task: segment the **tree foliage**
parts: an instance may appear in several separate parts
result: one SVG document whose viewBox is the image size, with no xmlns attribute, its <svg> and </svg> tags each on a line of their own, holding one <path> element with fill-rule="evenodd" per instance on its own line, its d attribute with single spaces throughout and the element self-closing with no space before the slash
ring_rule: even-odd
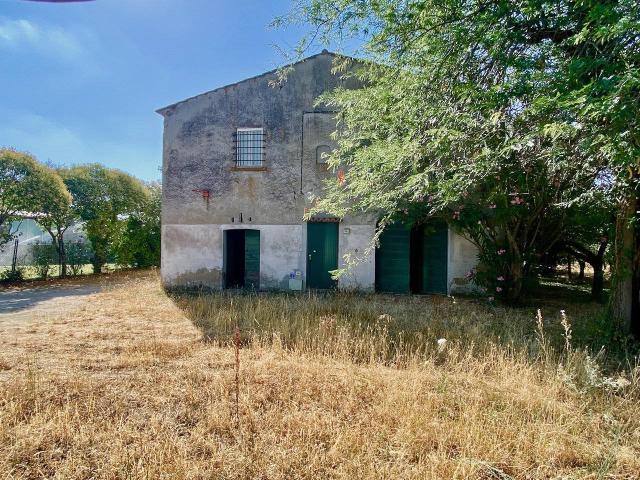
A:
<svg viewBox="0 0 640 480">
<path fill-rule="evenodd" d="M 8 240 L 11 234 L 9 227 L 13 221 L 28 217 L 40 218 L 49 216 L 68 207 L 71 198 L 60 178 L 54 170 L 38 162 L 32 155 L 10 149 L 0 149 L 0 244 Z"/>
<path fill-rule="evenodd" d="M 66 257 L 64 236 L 68 228 L 72 226 L 78 219 L 77 215 L 72 208 L 71 195 L 59 174 L 55 171 L 50 169 L 50 173 L 49 190 L 46 203 L 35 213 L 34 217 L 37 221 L 49 234 L 52 240 L 52 244 L 57 254 L 57 258 L 60 274 L 63 278 L 67 272 L 66 265 Z"/>
<path fill-rule="evenodd" d="M 148 192 L 144 185 L 134 177 L 118 170 L 110 169 L 98 164 L 89 164 L 62 169 L 59 171 L 73 198 L 72 208 L 84 223 L 87 236 L 92 245 L 94 257 L 92 261 L 95 273 L 101 272 L 103 266 L 114 253 L 114 247 L 123 234 L 129 217 L 136 214 L 148 200 Z"/>
<path fill-rule="evenodd" d="M 320 102 L 339 111 L 338 148 L 330 157 L 330 165 L 340 172 L 310 213 L 327 210 L 337 214 L 377 211 L 389 221 L 400 212 L 418 221 L 427 216 L 442 216 L 460 228 L 478 245 L 496 291 L 515 301 L 520 295 L 523 277 L 537 257 L 562 237 L 562 228 L 573 207 L 597 196 L 602 178 L 613 178 L 611 193 L 621 200 L 635 195 L 640 147 L 638 124 L 640 81 L 640 6 L 636 1 L 454 0 L 302 0 L 282 22 L 300 22 L 314 26 L 313 34 L 300 42 L 301 49 L 308 48 L 311 38 L 333 41 L 348 38 L 364 39 L 363 60 L 354 64 L 347 58 L 335 65 L 338 71 L 357 76 L 364 87 L 357 90 L 340 88 L 321 97 Z"/>
<path fill-rule="evenodd" d="M 149 193 L 148 197 L 138 210 L 128 217 L 121 237 L 116 247 L 116 255 L 119 264 L 129 265 L 140 268 L 160 265 L 161 223 L 161 186 L 157 184 L 151 184 L 147 186 Z"/>
</svg>

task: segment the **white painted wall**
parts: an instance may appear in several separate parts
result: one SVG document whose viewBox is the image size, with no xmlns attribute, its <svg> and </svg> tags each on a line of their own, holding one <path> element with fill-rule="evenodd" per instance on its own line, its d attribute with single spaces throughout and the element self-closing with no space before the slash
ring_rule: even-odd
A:
<svg viewBox="0 0 640 480">
<path fill-rule="evenodd" d="M 163 282 L 169 286 L 191 286 L 202 285 L 214 288 L 223 288 L 223 230 L 240 229 L 254 229 L 260 231 L 260 280 L 262 289 L 287 289 L 289 274 L 295 270 L 301 270 L 306 286 L 306 223 L 294 225 L 262 225 L 240 224 L 196 225 L 163 225 L 162 230 L 162 248 L 161 273 Z M 360 261 L 340 278 L 338 284 L 341 289 L 373 290 L 375 286 L 375 251 L 365 254 L 375 233 L 375 225 L 339 224 L 339 268 L 345 267 L 347 258 L 356 258 Z M 473 243 L 449 229 L 448 266 L 448 293 L 473 292 L 474 286 L 465 280 L 466 273 L 477 265 L 477 250 Z"/>
<path fill-rule="evenodd" d="M 162 225 L 161 259 L 161 276 L 164 284 L 170 286 L 190 286 L 203 285 L 213 288 L 219 288 L 221 284 L 222 256 L 222 238 L 220 230 L 214 225 Z"/>
<path fill-rule="evenodd" d="M 223 274 L 224 230 L 251 229 L 260 231 L 260 275 L 261 289 L 287 289 L 289 274 L 296 269 L 305 270 L 305 251 L 303 239 L 303 225 L 264 225 L 242 224 L 219 224 L 215 225 L 163 225 L 161 272 L 163 283 L 172 286 L 185 286 L 202 285 L 214 288 L 223 288 Z"/>
<path fill-rule="evenodd" d="M 260 289 L 288 289 L 288 282 L 289 274 L 295 270 L 305 271 L 305 254 L 306 248 L 303 239 L 303 225 L 265 225 L 257 227 L 260 231 Z"/>
<path fill-rule="evenodd" d="M 470 293 L 477 289 L 475 285 L 466 280 L 466 275 L 471 269 L 476 267 L 478 262 L 477 253 L 478 255 L 477 247 L 467 239 L 450 229 L 449 232 L 448 265 L 448 288 L 450 294 L 461 293 Z"/>
<path fill-rule="evenodd" d="M 348 258 L 360 260 L 350 268 L 339 278 L 339 288 L 344 289 L 357 289 L 370 291 L 375 289 L 375 251 L 371 251 L 367 256 L 365 252 L 370 245 L 375 233 L 375 225 L 354 225 L 346 223 L 340 223 L 339 228 L 339 267 L 344 268 L 349 262 Z"/>
</svg>

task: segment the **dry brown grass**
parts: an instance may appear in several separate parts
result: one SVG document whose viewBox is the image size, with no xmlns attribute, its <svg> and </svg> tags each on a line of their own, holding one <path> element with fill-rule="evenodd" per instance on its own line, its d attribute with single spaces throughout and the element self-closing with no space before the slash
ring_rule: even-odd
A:
<svg viewBox="0 0 640 480">
<path fill-rule="evenodd" d="M 519 478 L 640 478 L 640 420 L 636 380 L 620 394 L 601 387 L 586 391 L 570 386 L 561 374 L 503 346 L 486 344 L 481 355 L 469 354 L 451 339 L 446 351 L 391 368 L 388 359 L 374 358 L 358 363 L 343 357 L 295 348 L 277 337 L 274 343 L 258 342 L 241 349 L 239 423 L 235 423 L 234 348 L 201 341 L 201 334 L 161 289 L 154 273 L 131 279 L 127 284 L 92 296 L 81 309 L 0 330 L 0 478 L 283 478 Z"/>
</svg>

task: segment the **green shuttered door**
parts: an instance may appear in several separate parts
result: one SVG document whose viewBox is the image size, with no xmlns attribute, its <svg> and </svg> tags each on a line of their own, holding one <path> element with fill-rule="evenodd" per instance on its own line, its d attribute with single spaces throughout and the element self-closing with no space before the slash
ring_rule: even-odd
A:
<svg viewBox="0 0 640 480">
<path fill-rule="evenodd" d="M 380 245 L 376 252 L 376 287 L 379 292 L 400 293 L 418 293 L 447 294 L 448 230 L 446 223 L 432 222 L 424 226 L 420 225 L 410 228 L 409 226 L 398 223 L 387 226 L 380 237 Z"/>
<path fill-rule="evenodd" d="M 410 288 L 410 229 L 405 225 L 398 223 L 386 226 L 380 238 L 380 245 L 376 253 L 376 282 L 377 290 L 381 292 L 400 293 L 408 293 Z"/>
<path fill-rule="evenodd" d="M 428 293 L 447 294 L 447 275 L 448 253 L 448 229 L 445 223 L 434 222 L 428 224 L 424 227 L 423 248 L 423 293 Z"/>
<path fill-rule="evenodd" d="M 336 282 L 332 280 L 329 272 L 338 268 L 338 223 L 332 222 L 311 222 L 307 224 L 307 285 L 309 288 L 326 289 L 335 288 Z"/>
<path fill-rule="evenodd" d="M 244 287 L 251 289 L 259 289 L 260 263 L 260 230 L 245 230 L 245 266 Z"/>
</svg>

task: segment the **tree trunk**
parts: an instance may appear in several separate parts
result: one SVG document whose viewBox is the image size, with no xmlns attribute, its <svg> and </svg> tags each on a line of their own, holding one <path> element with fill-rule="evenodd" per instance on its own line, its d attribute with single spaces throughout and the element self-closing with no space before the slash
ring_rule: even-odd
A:
<svg viewBox="0 0 640 480">
<path fill-rule="evenodd" d="M 615 263 L 615 278 L 610 305 L 610 313 L 613 318 L 620 321 L 624 331 L 640 337 L 640 270 L 639 266 L 640 236 L 632 222 L 636 209 L 640 207 L 638 199 L 634 195 L 622 204 L 619 211 L 616 228 Z"/>
<path fill-rule="evenodd" d="M 17 268 L 17 261 L 18 253 L 19 241 L 17 237 L 16 237 L 14 241 L 14 245 L 12 259 L 11 269 L 12 275 L 15 275 Z"/>
<path fill-rule="evenodd" d="M 59 245 L 59 252 L 58 250 L 59 256 L 60 276 L 64 278 L 66 275 L 66 254 L 63 234 L 61 234 L 58 239 Z"/>
<path fill-rule="evenodd" d="M 591 295 L 592 299 L 597 300 L 601 300 L 602 298 L 604 283 L 604 275 L 603 262 L 594 260 L 591 264 L 594 271 L 592 284 Z"/>
<path fill-rule="evenodd" d="M 579 258 L 578 262 L 579 266 L 579 271 L 578 280 L 584 280 L 585 276 L 585 269 L 586 263 L 584 260 L 580 260 Z"/>
<path fill-rule="evenodd" d="M 104 264 L 102 261 L 95 259 L 92 263 L 93 270 L 93 274 L 98 274 L 102 272 L 102 268 Z"/>
<path fill-rule="evenodd" d="M 506 228 L 505 235 L 508 243 L 509 257 L 509 272 L 505 287 L 507 288 L 506 292 L 503 292 L 504 298 L 510 303 L 518 303 L 522 294 L 523 278 L 524 277 L 523 264 L 521 251 L 519 246 L 510 230 Z"/>
<path fill-rule="evenodd" d="M 520 299 L 522 293 L 523 281 L 523 273 L 522 262 L 519 257 L 513 259 L 510 268 L 510 279 L 509 286 L 506 297 L 509 303 L 517 303 Z"/>
</svg>

